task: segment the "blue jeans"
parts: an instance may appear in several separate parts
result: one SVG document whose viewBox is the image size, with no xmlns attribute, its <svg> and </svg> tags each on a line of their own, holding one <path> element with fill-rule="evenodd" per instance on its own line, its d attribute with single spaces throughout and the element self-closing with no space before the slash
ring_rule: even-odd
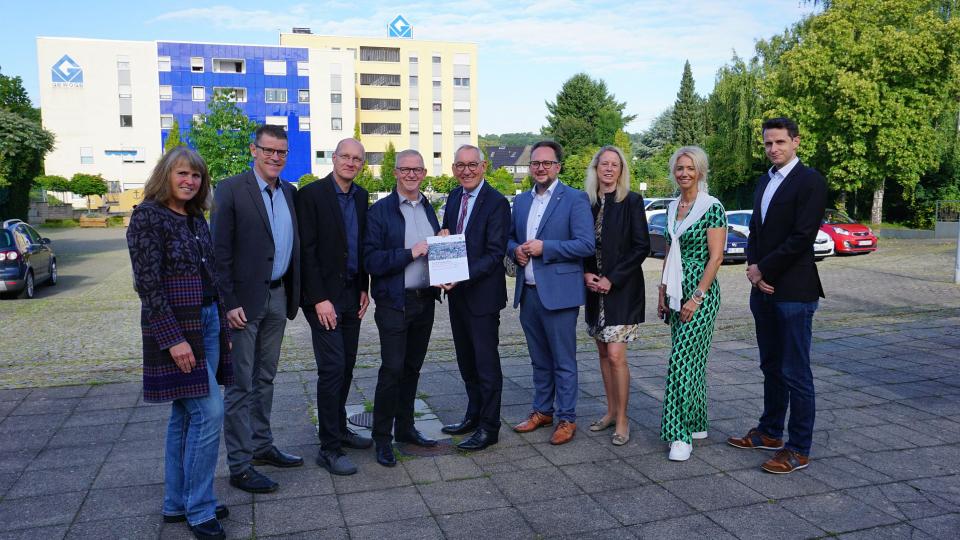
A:
<svg viewBox="0 0 960 540">
<path fill-rule="evenodd" d="M 546 415 L 554 415 L 554 403 L 556 403 L 556 415 L 559 420 L 575 422 L 578 391 L 578 367 L 576 357 L 576 327 L 580 307 L 556 310 L 549 310 L 543 306 L 536 290 L 524 287 L 520 308 L 520 322 L 525 334 L 533 370 L 534 395 L 533 410 Z"/>
<path fill-rule="evenodd" d="M 750 306 L 754 316 L 761 368 L 764 375 L 764 410 L 759 422 L 758 429 L 765 434 L 778 439 L 782 437 L 786 415 L 789 405 L 790 417 L 788 429 L 789 438 L 784 447 L 806 456 L 810 453 L 815 415 L 815 393 L 810 361 L 813 316 L 818 306 L 818 301 L 808 302 L 778 302 L 768 295 L 755 290 L 751 293 Z"/>
<path fill-rule="evenodd" d="M 208 394 L 203 397 L 178 399 L 172 402 L 165 447 L 165 493 L 162 514 L 172 516 L 185 514 L 189 525 L 197 525 L 215 517 L 216 498 L 213 487 L 214 476 L 218 458 L 220 432 L 223 422 L 223 401 L 216 377 L 219 360 L 219 317 L 216 303 L 202 308 L 201 318 L 209 388 Z"/>
</svg>

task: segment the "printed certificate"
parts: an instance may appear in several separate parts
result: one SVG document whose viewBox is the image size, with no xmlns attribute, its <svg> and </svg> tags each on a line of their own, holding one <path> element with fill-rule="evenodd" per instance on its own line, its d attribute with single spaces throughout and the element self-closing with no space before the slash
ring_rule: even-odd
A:
<svg viewBox="0 0 960 540">
<path fill-rule="evenodd" d="M 470 278 L 464 234 L 457 235 L 439 236 L 428 237 L 428 267 L 431 286 L 462 281 Z"/>
</svg>

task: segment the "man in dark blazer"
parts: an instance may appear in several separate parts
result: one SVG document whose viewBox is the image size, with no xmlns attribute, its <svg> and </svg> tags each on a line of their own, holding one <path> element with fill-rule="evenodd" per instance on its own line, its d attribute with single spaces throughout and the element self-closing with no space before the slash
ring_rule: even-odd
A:
<svg viewBox="0 0 960 540">
<path fill-rule="evenodd" d="M 427 238 L 436 235 L 440 228 L 433 208 L 420 189 L 426 173 L 420 152 L 408 149 L 397 153 L 395 170 L 397 181 L 395 192 L 373 204 L 369 211 L 364 242 L 364 263 L 371 277 L 371 293 L 376 303 L 375 319 L 380 339 L 381 361 L 375 394 L 373 435 L 378 463 L 388 467 L 396 466 L 396 461 L 391 440 L 426 447 L 436 446 L 438 442 L 424 436 L 415 428 L 415 399 L 420 372 L 428 347 L 434 321 L 435 305 L 440 295 L 440 288 L 430 287 Z"/>
<path fill-rule="evenodd" d="M 365 232 L 368 192 L 353 182 L 363 167 L 365 156 L 364 147 L 354 139 L 344 139 L 337 145 L 333 158 L 333 172 L 299 191 L 296 200 L 302 246 L 302 262 L 303 290 L 301 307 L 311 328 L 312 341 L 318 373 L 317 388 L 318 433 L 321 446 L 316 462 L 333 474 L 348 475 L 356 472 L 357 468 L 343 452 L 341 447 L 370 448 L 372 440 L 361 436 L 348 429 L 345 405 L 351 386 L 358 345 L 361 321 L 368 306 L 368 276 L 364 267 L 362 243 Z"/>
<path fill-rule="evenodd" d="M 580 306 L 585 303 L 583 259 L 595 254 L 595 230 L 588 196 L 583 192 L 565 185 L 558 180 L 562 159 L 562 147 L 554 141 L 542 141 L 532 145 L 530 171 L 534 181 L 534 189 L 515 197 L 507 254 L 518 264 L 514 302 L 514 307 L 520 306 L 520 317 L 533 367 L 534 397 L 532 410 L 527 419 L 513 428 L 520 433 L 530 432 L 540 427 L 553 425 L 555 406 L 558 423 L 550 440 L 555 445 L 567 443 L 574 438 L 578 387 L 576 352 L 576 325 Z"/>
<path fill-rule="evenodd" d="M 768 472 L 783 474 L 808 466 L 815 415 L 814 383 L 810 365 L 810 352 L 813 316 L 824 294 L 814 260 L 812 245 L 824 216 L 827 190 L 825 180 L 819 172 L 802 164 L 795 154 L 800 142 L 798 125 L 788 118 L 774 118 L 764 122 L 762 128 L 765 151 L 773 166 L 758 182 L 748 241 L 746 275 L 753 286 L 750 303 L 755 322 L 761 369 L 764 375 L 764 409 L 757 427 L 750 430 L 745 437 L 730 437 L 727 442 L 735 447 L 779 450 L 761 467 Z M 788 406 L 790 413 L 787 444 L 783 443 L 782 436 Z"/>
<path fill-rule="evenodd" d="M 282 452 L 274 444 L 270 423 L 273 395 L 273 382 L 277 369 L 286 320 L 295 318 L 300 295 L 300 242 L 294 198 L 295 187 L 278 177 L 286 162 L 288 147 L 287 134 L 281 126 L 263 125 L 256 130 L 250 149 L 253 160 L 253 170 L 224 180 L 216 188 L 212 219 L 212 231 L 221 289 L 220 293 L 232 334 L 234 368 L 236 383 L 224 392 L 224 438 L 227 451 L 231 485 L 248 492 L 263 493 L 275 491 L 279 485 L 254 469 L 253 465 L 291 467 L 303 465 L 303 458 Z"/>
<path fill-rule="evenodd" d="M 449 312 L 458 365 L 468 397 L 467 409 L 462 421 L 443 427 L 442 432 L 450 434 L 474 433 L 457 446 L 465 450 L 480 450 L 498 442 L 502 385 L 502 373 L 498 348 L 499 338 L 500 311 L 506 306 L 505 270 L 503 261 L 509 229 L 510 209 L 506 198 L 483 180 L 487 164 L 480 148 L 464 144 L 454 154 L 453 173 L 460 185 L 449 194 L 441 228 L 451 234 L 465 234 L 469 275 L 468 280 L 446 286 L 449 302 Z"/>
</svg>

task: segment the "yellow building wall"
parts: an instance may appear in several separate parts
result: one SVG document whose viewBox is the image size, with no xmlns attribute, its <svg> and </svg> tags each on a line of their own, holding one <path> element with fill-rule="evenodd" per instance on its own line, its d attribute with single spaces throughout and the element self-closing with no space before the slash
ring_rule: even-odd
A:
<svg viewBox="0 0 960 540">
<path fill-rule="evenodd" d="M 411 74 L 418 76 L 418 93 L 419 111 L 417 115 L 419 128 L 417 149 L 423 156 L 429 174 L 452 174 L 453 153 L 458 145 L 465 143 L 474 145 L 478 144 L 477 107 L 477 45 L 472 43 L 448 42 L 392 38 L 325 36 L 310 34 L 280 33 L 280 46 L 322 49 L 355 49 L 354 62 L 356 99 L 354 106 L 358 124 L 380 122 L 401 124 L 401 133 L 397 135 L 361 134 L 361 141 L 367 152 L 384 152 L 391 141 L 398 151 L 411 147 L 410 121 L 411 117 L 410 104 L 411 100 L 409 78 Z M 470 136 L 454 138 L 454 69 L 456 55 L 467 55 L 469 59 Z M 438 53 L 441 57 L 441 144 L 437 148 L 434 143 L 433 100 L 433 70 L 432 57 Z M 360 61 L 360 47 L 387 47 L 400 49 L 400 62 Z M 400 86 L 394 87 L 360 85 L 361 73 L 400 74 Z M 373 111 L 360 109 L 361 98 L 401 99 L 400 111 Z M 411 72 L 410 53 L 416 53 L 418 60 L 415 71 Z M 439 167 L 435 170 L 433 156 L 436 151 L 441 155 Z M 344 133 L 353 133 L 353 126 L 344 126 Z M 373 173 L 379 175 L 379 166 L 370 166 Z"/>
</svg>

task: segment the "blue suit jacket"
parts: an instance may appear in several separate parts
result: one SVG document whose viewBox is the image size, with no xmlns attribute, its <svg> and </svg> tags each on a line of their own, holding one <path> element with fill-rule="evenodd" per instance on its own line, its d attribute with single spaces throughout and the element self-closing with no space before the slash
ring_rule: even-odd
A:
<svg viewBox="0 0 960 540">
<path fill-rule="evenodd" d="M 543 241 L 543 256 L 532 258 L 528 264 L 532 264 L 539 298 L 545 308 L 555 310 L 581 306 L 585 303 L 585 287 L 583 277 L 583 258 L 595 255 L 595 236 L 593 219 L 588 197 L 585 193 L 562 184 L 557 185 L 539 225 L 535 238 Z M 527 220 L 533 200 L 532 191 L 527 191 L 515 197 L 507 255 L 515 261 L 515 251 L 517 247 L 527 241 Z M 519 306 L 522 289 L 525 283 L 524 267 L 518 266 L 514 299 L 514 307 Z"/>
</svg>

